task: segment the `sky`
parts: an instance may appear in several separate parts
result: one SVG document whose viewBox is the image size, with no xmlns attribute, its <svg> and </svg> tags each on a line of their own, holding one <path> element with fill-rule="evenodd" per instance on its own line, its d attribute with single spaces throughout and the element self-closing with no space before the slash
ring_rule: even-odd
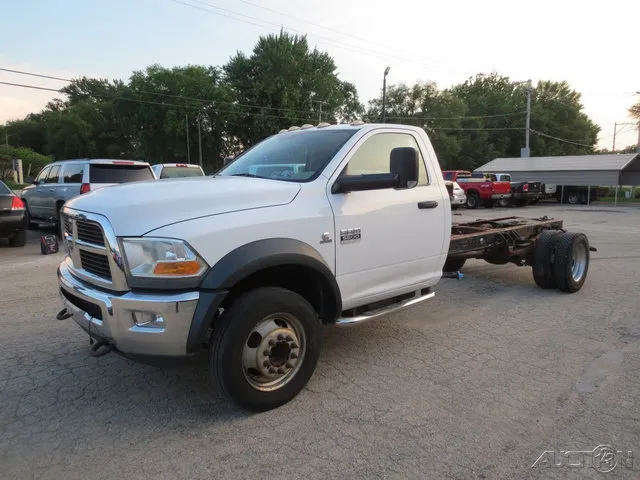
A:
<svg viewBox="0 0 640 480">
<path fill-rule="evenodd" d="M 336 61 L 340 78 L 355 83 L 362 103 L 380 94 L 384 69 L 389 66 L 388 84 L 433 81 L 443 88 L 460 82 L 478 73 L 497 72 L 517 81 L 538 80 L 566 81 L 582 95 L 585 111 L 601 128 L 599 146 L 611 149 L 615 122 L 631 122 L 627 109 L 640 98 L 640 69 L 637 21 L 640 16 L 640 0 L 579 1 L 573 0 L 539 0 L 533 3 L 514 0 L 457 1 L 429 0 L 175 0 L 0 0 L 0 67 L 67 78 L 81 76 L 127 79 L 133 71 L 157 63 L 167 67 L 190 64 L 222 65 L 238 51 L 250 53 L 259 36 L 278 32 L 281 26 L 291 33 L 306 33 L 311 45 L 328 52 Z M 0 123 L 41 110 L 56 93 L 0 85 Z M 65 82 L 0 72 L 0 81 L 60 89 Z M 636 143 L 638 134 L 635 124 L 617 127 L 616 149 Z"/>
</svg>

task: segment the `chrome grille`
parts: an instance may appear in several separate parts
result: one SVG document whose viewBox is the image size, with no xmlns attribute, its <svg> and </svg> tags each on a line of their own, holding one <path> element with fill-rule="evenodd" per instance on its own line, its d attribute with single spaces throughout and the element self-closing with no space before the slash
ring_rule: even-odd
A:
<svg viewBox="0 0 640 480">
<path fill-rule="evenodd" d="M 81 267 L 86 271 L 95 275 L 111 280 L 111 273 L 108 258 L 105 254 L 98 254 L 84 250 L 80 250 Z"/>
<path fill-rule="evenodd" d="M 77 212 L 67 207 L 63 207 L 64 243 L 67 255 L 71 263 L 71 271 L 73 275 L 82 280 L 108 290 L 125 291 L 129 289 L 125 277 L 122 260 L 118 244 L 112 228 L 108 220 L 99 214 L 83 212 Z"/>
<path fill-rule="evenodd" d="M 99 225 L 93 222 L 86 221 L 82 220 L 76 220 L 77 235 L 77 239 L 94 245 L 105 246 L 104 238 L 102 230 Z"/>
</svg>

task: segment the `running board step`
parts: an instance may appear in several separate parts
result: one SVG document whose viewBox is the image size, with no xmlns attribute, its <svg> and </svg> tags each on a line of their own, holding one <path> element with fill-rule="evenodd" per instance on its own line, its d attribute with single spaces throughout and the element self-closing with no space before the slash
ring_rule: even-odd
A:
<svg viewBox="0 0 640 480">
<path fill-rule="evenodd" d="M 417 304 L 434 297 L 436 292 L 429 292 L 429 293 L 415 297 L 410 298 L 398 303 L 356 316 L 352 317 L 341 317 L 336 320 L 335 325 L 340 326 L 345 326 L 363 323 L 378 317 L 399 311 Z"/>
</svg>

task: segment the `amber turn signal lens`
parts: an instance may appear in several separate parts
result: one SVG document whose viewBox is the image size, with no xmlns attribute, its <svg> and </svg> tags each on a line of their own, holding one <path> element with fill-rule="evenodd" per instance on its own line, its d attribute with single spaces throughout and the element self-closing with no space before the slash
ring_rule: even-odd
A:
<svg viewBox="0 0 640 480">
<path fill-rule="evenodd" d="M 157 263 L 153 271 L 154 275 L 165 275 L 184 276 L 197 274 L 200 270 L 201 266 L 199 262 L 194 260 L 189 261 L 161 262 Z"/>
</svg>

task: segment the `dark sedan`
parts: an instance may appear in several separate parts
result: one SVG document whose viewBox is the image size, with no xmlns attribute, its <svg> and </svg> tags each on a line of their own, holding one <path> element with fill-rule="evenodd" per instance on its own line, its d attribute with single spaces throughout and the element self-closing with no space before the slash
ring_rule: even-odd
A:
<svg viewBox="0 0 640 480">
<path fill-rule="evenodd" d="M 20 247 L 26 245 L 26 232 L 29 222 L 24 204 L 18 196 L 0 180 L 0 238 L 4 238 L 8 239 L 11 246 Z"/>
</svg>

